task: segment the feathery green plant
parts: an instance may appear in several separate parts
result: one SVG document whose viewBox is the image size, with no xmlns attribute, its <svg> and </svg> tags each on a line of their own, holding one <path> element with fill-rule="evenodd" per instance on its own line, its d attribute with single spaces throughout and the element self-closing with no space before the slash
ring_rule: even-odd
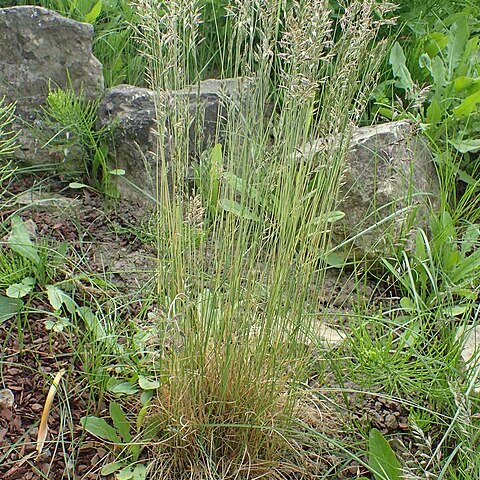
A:
<svg viewBox="0 0 480 480">
<path fill-rule="evenodd" d="M 12 155 L 17 147 L 16 140 L 18 134 L 12 131 L 11 126 L 14 119 L 15 104 L 5 104 L 5 98 L 0 99 L 0 100 L 0 161 L 3 158 L 7 158 Z"/>
<path fill-rule="evenodd" d="M 71 173 L 72 165 L 77 165 L 79 161 L 84 163 L 84 172 L 79 173 L 86 173 L 92 185 L 105 194 L 110 195 L 114 194 L 110 180 L 110 171 L 107 165 L 108 148 L 106 138 L 110 131 L 110 127 L 96 128 L 98 100 L 88 100 L 83 92 L 76 93 L 70 86 L 64 89 L 58 88 L 50 90 L 46 100 L 42 122 L 42 129 L 37 132 L 38 136 L 45 140 L 43 148 L 59 152 L 67 166 L 63 173 Z"/>
</svg>

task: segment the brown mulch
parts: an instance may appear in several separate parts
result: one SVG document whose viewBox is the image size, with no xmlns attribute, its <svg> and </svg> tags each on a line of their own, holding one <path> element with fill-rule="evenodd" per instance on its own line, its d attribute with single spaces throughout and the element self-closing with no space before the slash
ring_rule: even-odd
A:
<svg viewBox="0 0 480 480">
<path fill-rule="evenodd" d="M 12 318 L 0 325 L 0 393 L 6 390 L 14 394 L 14 404 L 10 407 L 0 402 L 0 479 L 16 480 L 57 479 L 91 480 L 101 478 L 99 471 L 109 453 L 109 449 L 84 433 L 79 419 L 95 409 L 94 401 L 89 398 L 89 389 L 82 371 L 81 363 L 72 332 L 55 332 L 46 330 L 45 323 L 52 309 L 43 295 L 35 295 L 31 305 L 32 314 L 22 315 L 18 323 L 16 318 Z M 18 209 L 23 220 L 33 222 L 36 238 L 53 245 L 67 241 L 70 253 L 82 258 L 85 249 L 95 249 L 95 243 L 100 239 L 122 247 L 131 246 L 135 240 L 128 234 L 119 235 L 113 232 L 112 221 L 104 212 L 104 200 L 94 192 L 65 189 L 65 183 L 52 181 L 47 186 L 54 191 L 63 190 L 61 195 L 79 200 L 79 207 L 73 212 L 35 206 L 27 208 L 10 203 L 8 208 L 0 208 L 0 221 L 4 221 Z M 46 442 L 39 456 L 36 447 L 38 428 L 50 385 L 57 372 L 62 369 L 66 370 L 54 399 L 48 422 L 48 433 Z M 18 179 L 9 185 L 7 199 L 22 193 L 40 182 L 44 185 L 44 181 L 30 176 Z M 128 208 L 120 208 L 114 225 L 122 227 L 128 225 L 133 216 Z"/>
<path fill-rule="evenodd" d="M 14 395 L 14 405 L 10 408 L 4 406 L 0 410 L 0 478 L 12 480 L 60 479 L 65 478 L 88 480 L 99 478 L 97 465 L 106 452 L 87 439 L 83 439 L 80 449 L 78 446 L 83 435 L 79 419 L 94 407 L 89 399 L 87 390 L 80 390 L 83 383 L 80 362 L 65 334 L 46 331 L 44 322 L 48 315 L 48 306 L 37 301 L 34 306 L 36 310 L 45 310 L 46 314 L 36 313 L 21 319 L 20 325 L 10 319 L 0 326 L 1 389 L 9 389 Z M 48 424 L 49 428 L 46 443 L 40 455 L 35 451 L 39 424 L 49 387 L 55 374 L 62 368 L 67 372 L 62 379 L 50 413 Z"/>
</svg>

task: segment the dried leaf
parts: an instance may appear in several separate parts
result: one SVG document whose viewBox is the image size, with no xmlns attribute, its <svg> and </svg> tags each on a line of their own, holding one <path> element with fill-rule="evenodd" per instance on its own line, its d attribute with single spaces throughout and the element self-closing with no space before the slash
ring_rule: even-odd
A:
<svg viewBox="0 0 480 480">
<path fill-rule="evenodd" d="M 463 327 L 459 329 L 456 336 L 458 341 L 464 334 L 464 340 L 461 355 L 464 361 L 467 363 L 473 360 L 474 364 L 478 363 L 475 358 L 478 353 L 480 349 L 480 326 L 473 327 L 472 326 L 468 327 L 466 333 Z"/>
<path fill-rule="evenodd" d="M 466 370 L 470 375 L 475 375 L 480 367 L 480 326 L 473 327 L 471 325 L 465 328 L 460 326 L 456 334 L 457 341 L 462 339 L 462 345 L 461 356 L 466 364 Z M 480 387 L 477 383 L 474 387 L 474 391 L 478 393 L 480 391 Z"/>
<path fill-rule="evenodd" d="M 48 420 L 50 412 L 57 389 L 60 381 L 66 370 L 62 369 L 56 375 L 49 390 L 45 403 L 43 411 L 40 422 L 37 439 L 37 446 L 36 448 L 39 456 L 41 454 L 46 438 L 48 431 Z"/>
</svg>

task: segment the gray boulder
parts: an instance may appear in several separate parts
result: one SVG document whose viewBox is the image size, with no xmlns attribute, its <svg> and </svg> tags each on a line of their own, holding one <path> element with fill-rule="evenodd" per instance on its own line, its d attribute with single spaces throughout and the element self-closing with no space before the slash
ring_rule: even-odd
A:
<svg viewBox="0 0 480 480">
<path fill-rule="evenodd" d="M 116 178 L 119 191 L 124 198 L 154 197 L 156 181 L 157 161 L 157 135 L 156 108 L 165 108 L 166 128 L 164 143 L 167 164 L 170 160 L 170 152 L 173 141 L 169 135 L 169 125 L 172 121 L 178 106 L 186 105 L 186 116 L 192 121 L 188 133 L 188 158 L 184 159 L 187 170 L 193 158 L 197 157 L 206 148 L 222 138 L 222 130 L 227 120 L 228 113 L 233 106 L 239 107 L 244 84 L 240 79 L 212 80 L 201 81 L 199 87 L 157 94 L 149 89 L 126 85 L 119 85 L 105 91 L 98 110 L 98 127 L 113 127 L 110 149 L 112 160 L 112 168 L 124 170 L 125 174 Z"/>
<path fill-rule="evenodd" d="M 401 244 L 411 249 L 415 230 L 422 227 L 428 234 L 429 211 L 438 207 L 439 195 L 439 183 L 432 156 L 425 141 L 416 133 L 414 128 L 408 121 L 399 121 L 381 125 L 359 128 L 354 132 L 347 160 L 337 208 L 345 213 L 344 219 L 333 224 L 333 239 L 337 245 L 349 240 L 343 250 L 352 256 L 376 258 L 393 254 L 396 246 Z"/>
<path fill-rule="evenodd" d="M 49 87 L 72 87 L 76 93 L 82 91 L 89 100 L 99 97 L 103 91 L 102 65 L 92 54 L 93 25 L 73 21 L 45 8 L 30 6 L 20 6 L 0 9 L 0 98 L 5 96 L 7 102 L 16 102 L 16 112 L 18 119 L 14 128 L 22 132 L 19 139 L 22 148 L 17 151 L 17 156 L 21 159 L 36 163 L 53 160 L 46 149 L 41 149 L 41 145 L 35 138 L 28 126 L 42 129 L 39 123 L 39 114 L 49 91 Z"/>
<path fill-rule="evenodd" d="M 114 126 L 110 140 L 109 149 L 112 168 L 126 171 L 124 175 L 117 178 L 117 186 L 123 198 L 141 197 L 141 192 L 146 192 L 146 196 L 153 195 L 155 184 L 154 171 L 155 173 L 156 129 L 155 101 L 153 90 L 127 85 L 119 85 L 106 90 L 99 106 L 97 122 L 99 128 Z"/>
</svg>

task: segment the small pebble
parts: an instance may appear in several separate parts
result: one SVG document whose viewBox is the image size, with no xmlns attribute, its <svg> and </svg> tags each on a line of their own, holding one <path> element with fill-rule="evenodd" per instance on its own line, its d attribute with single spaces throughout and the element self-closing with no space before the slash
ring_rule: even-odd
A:
<svg viewBox="0 0 480 480">
<path fill-rule="evenodd" d="M 0 392 L 0 408 L 5 408 L 10 409 L 13 407 L 14 403 L 14 396 L 13 392 L 9 389 L 1 389 Z"/>
</svg>

